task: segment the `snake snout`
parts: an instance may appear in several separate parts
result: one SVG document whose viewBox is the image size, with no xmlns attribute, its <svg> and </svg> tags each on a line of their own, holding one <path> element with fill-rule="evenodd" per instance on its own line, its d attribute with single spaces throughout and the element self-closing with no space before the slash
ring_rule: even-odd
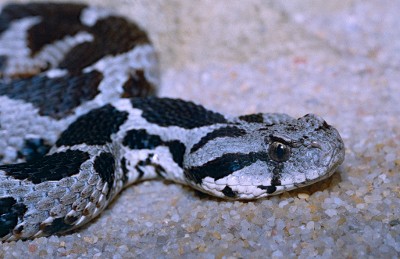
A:
<svg viewBox="0 0 400 259">
<path fill-rule="evenodd" d="M 335 128 L 331 127 L 330 128 L 326 133 L 326 139 L 324 144 L 325 148 L 324 147 L 325 164 L 328 168 L 328 170 L 332 171 L 344 161 L 345 153 L 344 143 L 339 133 Z"/>
<path fill-rule="evenodd" d="M 312 141 L 310 145 L 313 149 L 314 148 L 322 149 L 322 148 L 321 144 L 316 141 Z"/>
</svg>

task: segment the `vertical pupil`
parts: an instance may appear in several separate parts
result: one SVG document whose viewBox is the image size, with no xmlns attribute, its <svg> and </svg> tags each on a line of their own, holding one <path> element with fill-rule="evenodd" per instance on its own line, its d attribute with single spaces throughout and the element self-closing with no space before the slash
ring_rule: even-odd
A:
<svg viewBox="0 0 400 259">
<path fill-rule="evenodd" d="M 273 142 L 269 148 L 268 150 L 268 154 L 271 159 L 277 162 L 284 162 L 288 160 L 290 155 L 290 150 L 289 146 L 286 145 L 278 142 Z"/>
<path fill-rule="evenodd" d="M 280 160 L 281 159 L 284 157 L 285 153 L 285 149 L 283 145 L 282 144 L 278 144 L 276 151 L 277 156 Z"/>
</svg>

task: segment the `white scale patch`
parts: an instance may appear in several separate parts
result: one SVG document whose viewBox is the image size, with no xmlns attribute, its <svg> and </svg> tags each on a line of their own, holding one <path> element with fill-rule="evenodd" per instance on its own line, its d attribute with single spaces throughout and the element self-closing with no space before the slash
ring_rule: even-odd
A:
<svg viewBox="0 0 400 259">
<path fill-rule="evenodd" d="M 136 182 L 139 178 L 139 173 L 136 169 L 135 166 L 141 161 L 143 161 L 153 152 L 149 150 L 145 150 L 133 151 L 128 148 L 123 147 L 122 149 L 123 157 L 125 157 L 126 161 L 126 167 L 128 171 L 127 178 L 128 176 L 128 180 L 127 184 L 130 184 Z M 157 177 L 157 175 L 155 171 L 154 172 L 154 168 L 146 166 L 147 167 L 141 167 L 141 168 L 145 173 L 143 180 L 144 179 L 153 179 Z"/>
<path fill-rule="evenodd" d="M 8 58 L 8 63 L 6 68 L 3 73 L 3 76 L 7 76 L 23 72 L 25 73 L 34 70 L 34 66 L 29 63 L 24 63 L 26 59 L 30 54 L 30 49 L 27 48 L 27 32 L 33 25 L 37 24 L 42 20 L 38 17 L 30 17 L 11 22 L 10 26 L 0 37 L 0 55 L 7 56 Z M 12 53 L 12 56 L 9 54 Z"/>
<path fill-rule="evenodd" d="M 160 165 L 165 169 L 169 179 L 175 182 L 182 183 L 186 183 L 185 179 L 183 176 L 183 171 L 174 161 L 171 155 L 170 151 L 168 147 L 161 146 L 156 148 L 154 152 L 158 155 L 153 156 L 152 160 L 155 164 L 159 164 Z"/>
<path fill-rule="evenodd" d="M 216 185 L 214 179 L 210 177 L 207 177 L 203 179 L 201 188 L 194 185 L 193 186 L 198 189 L 202 191 L 205 191 L 214 195 L 218 197 L 225 197 L 222 192 L 225 186 Z"/>
<path fill-rule="evenodd" d="M 297 172 L 293 172 L 289 175 L 282 175 L 280 179 L 281 181 L 281 185 L 289 185 L 293 183 L 294 182 L 303 182 L 307 179 L 306 178 L 305 174 Z"/>
<path fill-rule="evenodd" d="M 63 69 L 52 69 L 46 72 L 45 73 L 46 76 L 50 78 L 54 78 L 66 76 L 68 73 L 68 71 Z"/>
<path fill-rule="evenodd" d="M 87 7 L 82 11 L 80 19 L 81 19 L 82 24 L 83 24 L 90 27 L 94 25 L 95 25 L 98 20 L 106 18 L 115 13 L 110 10 L 109 10 L 99 7 Z"/>
<path fill-rule="evenodd" d="M 47 117 L 43 117 L 38 114 L 38 109 L 31 104 L 18 100 L 12 100 L 5 96 L 0 96 L 0 154 L 3 155 L 3 163 L 10 163 L 16 161 L 16 151 L 21 149 L 24 143 L 24 138 L 44 138 L 50 142 L 54 143 L 58 137 L 59 133 L 66 127 L 65 121 L 57 121 Z"/>
</svg>

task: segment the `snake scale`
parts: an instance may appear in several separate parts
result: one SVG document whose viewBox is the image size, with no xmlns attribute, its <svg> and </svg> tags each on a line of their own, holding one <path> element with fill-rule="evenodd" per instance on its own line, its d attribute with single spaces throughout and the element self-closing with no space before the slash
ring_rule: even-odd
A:
<svg viewBox="0 0 400 259">
<path fill-rule="evenodd" d="M 260 198 L 305 186 L 330 176 L 344 160 L 344 144 L 338 132 L 321 118 L 312 114 L 296 119 L 284 114 L 259 113 L 235 117 L 223 115 L 188 101 L 154 97 L 160 83 L 155 50 L 145 32 L 134 23 L 108 10 L 77 4 L 55 3 L 30 3 L 26 4 L 10 4 L 2 7 L 0 18 L 0 156 L 0 241 L 7 241 L 59 234 L 81 226 L 100 214 L 123 188 L 139 181 L 160 178 L 187 185 L 206 193 L 222 198 L 243 200 Z"/>
</svg>

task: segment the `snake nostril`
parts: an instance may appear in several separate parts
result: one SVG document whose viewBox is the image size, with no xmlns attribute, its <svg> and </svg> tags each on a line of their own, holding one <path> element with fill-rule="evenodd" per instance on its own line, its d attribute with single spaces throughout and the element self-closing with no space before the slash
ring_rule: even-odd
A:
<svg viewBox="0 0 400 259">
<path fill-rule="evenodd" d="M 322 149 L 321 145 L 317 142 L 316 141 L 312 141 L 310 145 L 311 147 L 315 148 Z"/>
</svg>

